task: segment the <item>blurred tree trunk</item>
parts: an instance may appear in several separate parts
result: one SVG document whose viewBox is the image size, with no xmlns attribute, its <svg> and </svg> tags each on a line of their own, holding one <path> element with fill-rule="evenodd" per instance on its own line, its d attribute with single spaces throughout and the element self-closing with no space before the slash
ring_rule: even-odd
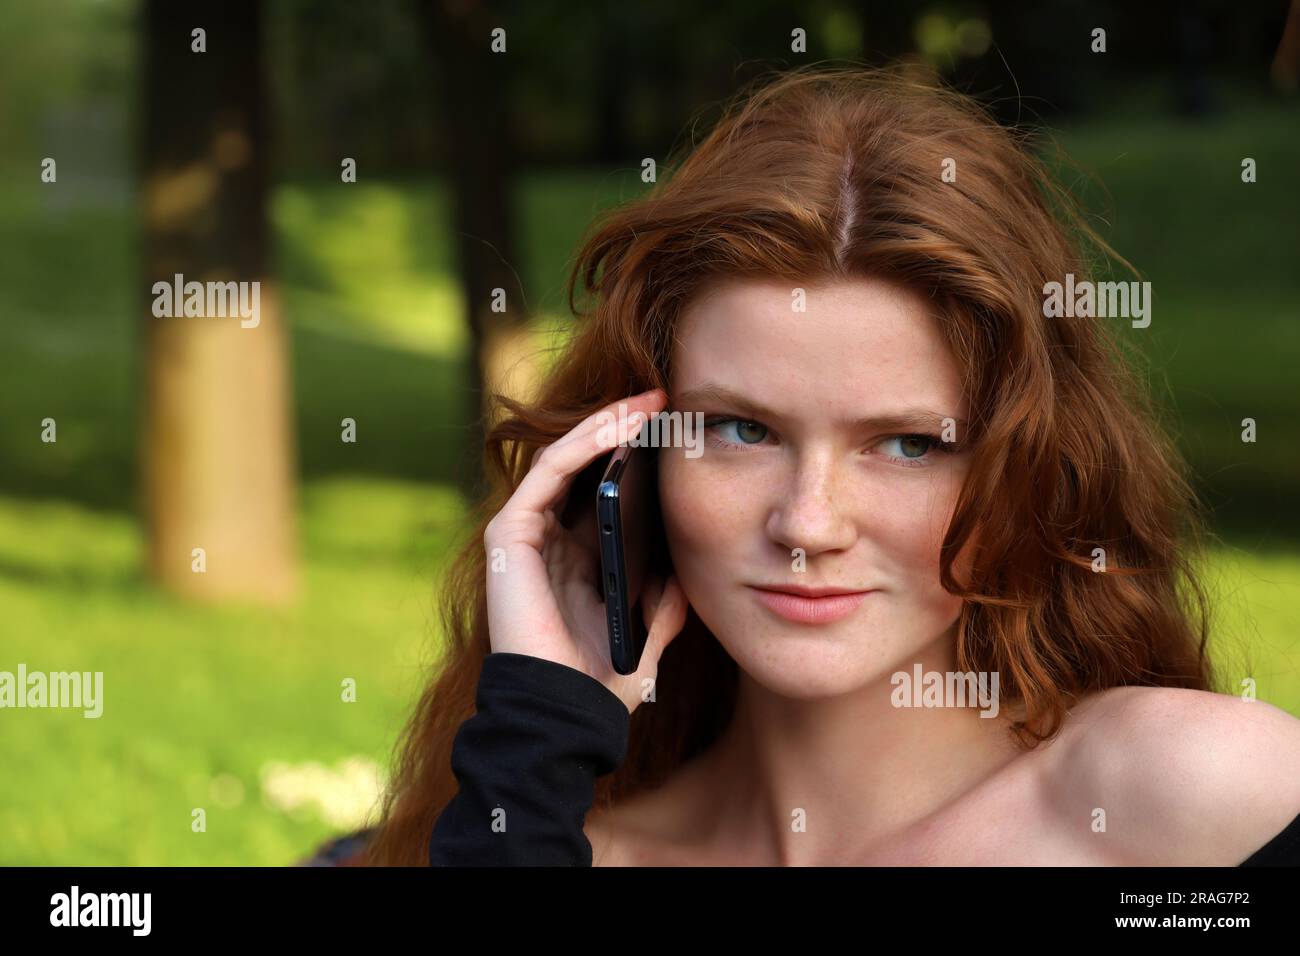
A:
<svg viewBox="0 0 1300 956">
<path fill-rule="evenodd" d="M 507 32 L 505 53 L 491 52 L 492 29 L 509 25 L 475 0 L 432 0 L 417 5 L 434 58 L 441 105 L 441 133 L 451 194 L 458 266 L 465 294 L 472 347 L 467 371 L 472 417 L 465 456 L 461 459 L 460 486 L 472 501 L 484 490 L 482 447 L 491 411 L 488 399 L 493 390 L 515 397 L 527 396 L 536 382 L 524 294 L 516 269 L 515 155 L 509 105 L 510 44 L 521 40 Z M 492 311 L 495 289 L 504 290 L 504 312 Z"/>
<path fill-rule="evenodd" d="M 257 0 L 147 0 L 143 7 L 143 119 L 139 161 L 142 189 L 144 287 L 149 297 L 144 318 L 142 481 L 151 576 L 165 587 L 190 597 L 278 603 L 296 595 L 295 457 L 284 327 L 274 286 L 267 274 L 268 139 L 259 11 Z M 172 283 L 176 273 L 185 281 L 260 282 L 257 315 L 244 319 L 237 308 L 218 318 L 205 306 L 203 317 L 184 317 L 182 303 L 174 303 L 174 317 L 155 317 L 153 283 Z M 206 52 L 194 51 L 193 29 L 205 30 Z M 204 549 L 201 565 L 194 549 Z"/>
</svg>

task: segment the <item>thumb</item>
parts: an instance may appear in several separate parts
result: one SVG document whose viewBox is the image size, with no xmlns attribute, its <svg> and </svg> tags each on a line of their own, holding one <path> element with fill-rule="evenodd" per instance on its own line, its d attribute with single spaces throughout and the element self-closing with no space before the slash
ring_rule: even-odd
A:
<svg viewBox="0 0 1300 956">
<path fill-rule="evenodd" d="M 640 602 L 643 620 L 647 633 L 652 629 L 654 614 L 663 596 L 665 582 L 658 573 L 650 572 L 647 577 L 643 587 Z"/>
<path fill-rule="evenodd" d="M 687 601 L 675 574 L 671 574 L 661 588 L 657 579 L 652 582 L 652 601 L 646 602 L 645 613 L 647 619 L 648 635 L 642 657 L 657 668 L 657 662 L 665 649 L 683 628 L 686 617 Z"/>
</svg>

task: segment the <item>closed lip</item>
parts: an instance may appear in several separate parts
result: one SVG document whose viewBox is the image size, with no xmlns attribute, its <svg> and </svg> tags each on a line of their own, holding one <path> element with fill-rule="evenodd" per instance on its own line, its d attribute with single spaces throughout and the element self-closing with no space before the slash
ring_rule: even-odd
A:
<svg viewBox="0 0 1300 956">
<path fill-rule="evenodd" d="M 810 587 L 799 585 L 750 585 L 759 590 L 791 594 L 802 597 L 813 598 L 866 593 L 873 589 L 864 589 L 833 587 Z"/>
<path fill-rule="evenodd" d="M 828 624 L 845 618 L 854 613 L 872 591 L 867 591 L 828 587 L 815 588 L 804 586 L 779 585 L 774 588 L 763 586 L 753 586 L 757 600 L 773 613 L 785 619 L 799 624 L 816 625 Z"/>
</svg>

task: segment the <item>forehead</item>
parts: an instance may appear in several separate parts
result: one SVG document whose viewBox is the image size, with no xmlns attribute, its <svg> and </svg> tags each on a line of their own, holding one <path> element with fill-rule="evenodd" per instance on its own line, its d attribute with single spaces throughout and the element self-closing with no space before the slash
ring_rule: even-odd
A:
<svg viewBox="0 0 1300 956">
<path fill-rule="evenodd" d="M 675 393 L 706 381 L 720 383 L 781 410 L 807 407 L 810 401 L 829 414 L 857 414 L 904 402 L 955 411 L 961 410 L 960 371 L 926 299 L 908 288 L 879 279 L 857 279 L 821 285 L 802 285 L 787 281 L 744 279 L 714 284 L 690 302 L 681 314 L 674 351 L 671 387 Z M 804 290 L 805 311 L 794 310 L 796 287 Z"/>
</svg>

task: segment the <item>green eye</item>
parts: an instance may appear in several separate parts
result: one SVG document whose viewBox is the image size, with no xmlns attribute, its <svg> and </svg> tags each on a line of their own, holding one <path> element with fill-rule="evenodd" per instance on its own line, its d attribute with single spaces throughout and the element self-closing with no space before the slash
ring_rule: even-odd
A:
<svg viewBox="0 0 1300 956">
<path fill-rule="evenodd" d="M 888 437 L 882 444 L 897 443 L 901 454 L 894 455 L 886 453 L 886 457 L 895 463 L 909 467 L 923 467 L 929 463 L 929 453 L 937 449 L 941 453 L 949 450 L 938 436 L 919 434 L 908 434 Z"/>
<path fill-rule="evenodd" d="M 903 451 L 904 457 L 922 457 L 929 449 L 931 444 L 931 440 L 925 436 L 915 435 L 917 436 L 900 436 L 900 447 Z"/>
<path fill-rule="evenodd" d="M 760 443 L 767 434 L 768 430 L 765 426 L 755 422 L 733 418 L 716 418 L 705 420 L 705 428 L 723 428 L 734 425 L 736 437 L 740 440 L 731 440 L 726 438 L 716 443 L 724 447 L 751 446 Z"/>
</svg>

